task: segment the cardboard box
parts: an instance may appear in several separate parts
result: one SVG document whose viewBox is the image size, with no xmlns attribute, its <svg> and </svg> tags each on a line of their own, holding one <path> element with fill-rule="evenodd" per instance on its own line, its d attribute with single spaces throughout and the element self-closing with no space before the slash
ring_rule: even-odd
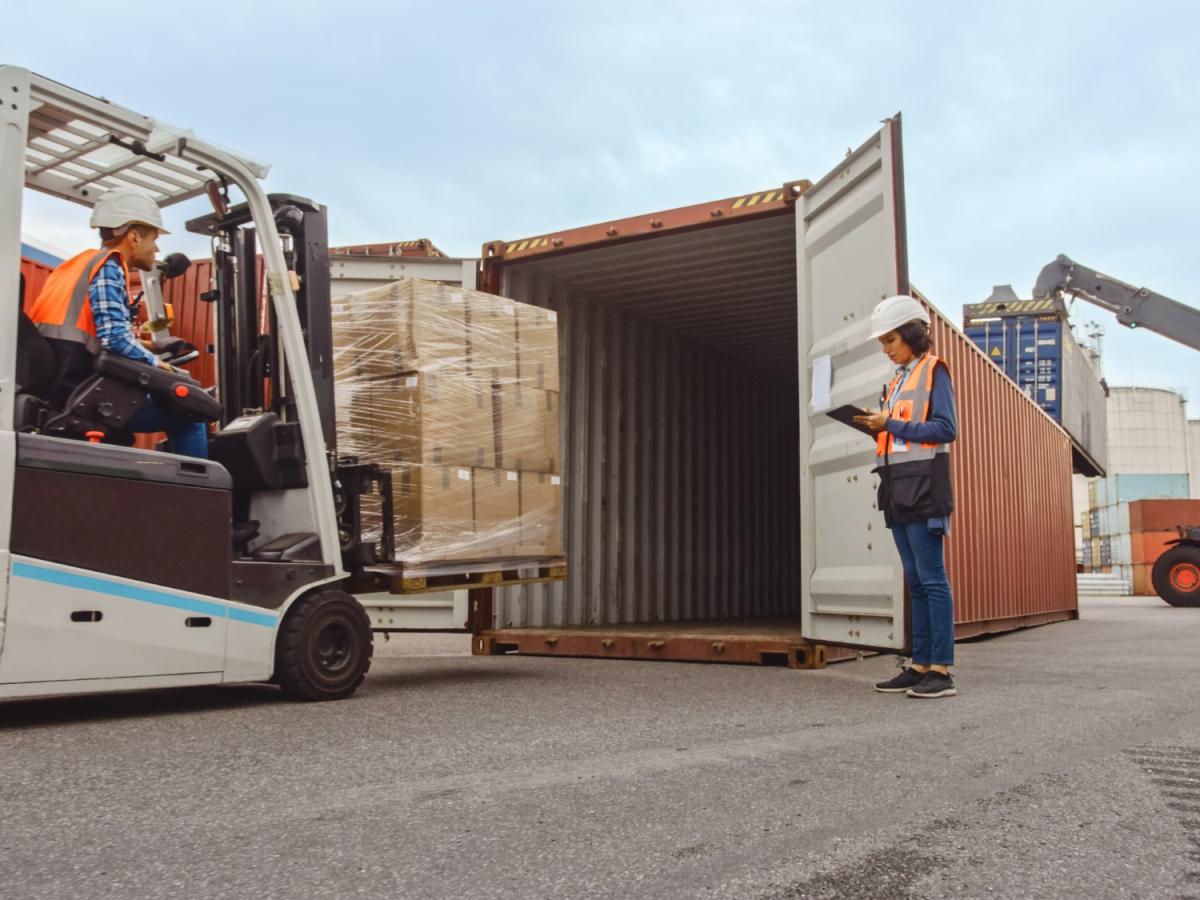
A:
<svg viewBox="0 0 1200 900">
<path fill-rule="evenodd" d="M 514 384 L 517 378 L 517 319 L 519 304 L 498 296 L 481 292 L 471 292 L 468 298 L 467 347 L 469 373 L 476 377 L 489 379 L 497 384 Z"/>
<path fill-rule="evenodd" d="M 416 464 L 474 467 L 491 463 L 495 459 L 493 395 L 490 384 L 461 375 L 450 377 L 435 371 L 412 373 L 381 379 L 361 379 L 348 385 L 338 385 L 335 390 L 340 452 L 387 465 Z"/>
<path fill-rule="evenodd" d="M 474 519 L 476 535 L 476 545 L 480 551 L 480 558 L 509 557 L 517 555 L 517 546 L 520 542 L 520 475 L 517 471 L 489 468 L 475 468 L 472 473 L 474 489 Z"/>
<path fill-rule="evenodd" d="M 406 562 L 475 558 L 479 555 L 475 543 L 473 480 L 470 467 L 405 465 L 393 468 L 393 497 L 395 521 L 397 559 Z"/>
<path fill-rule="evenodd" d="M 464 371 L 467 363 L 466 325 L 467 311 L 466 292 L 439 283 L 413 279 L 403 280 L 338 298 L 332 302 L 335 378 L 386 378 L 402 372 L 434 367 L 443 372 Z"/>
<path fill-rule="evenodd" d="M 517 346 L 518 376 L 523 387 L 555 392 L 559 390 L 558 329 L 556 312 L 527 304 L 519 304 L 517 310 Z"/>
<path fill-rule="evenodd" d="M 521 540 L 518 549 L 519 555 L 553 557 L 563 555 L 562 536 L 562 477 L 556 474 L 523 472 L 519 475 L 520 485 L 520 530 Z"/>
<path fill-rule="evenodd" d="M 501 385 L 498 390 L 496 445 L 498 467 L 524 471 L 558 473 L 560 469 L 558 418 L 558 394 L 514 385 Z"/>
</svg>

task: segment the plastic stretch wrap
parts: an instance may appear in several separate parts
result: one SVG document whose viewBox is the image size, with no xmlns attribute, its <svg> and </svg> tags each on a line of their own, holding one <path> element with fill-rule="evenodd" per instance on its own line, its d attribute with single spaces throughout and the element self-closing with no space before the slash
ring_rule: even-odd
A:
<svg viewBox="0 0 1200 900">
<path fill-rule="evenodd" d="M 415 279 L 408 279 L 339 298 L 333 301 L 334 357 L 339 452 L 392 468 L 397 560 L 407 564 L 509 558 L 552 558 L 561 556 L 561 484 L 559 450 L 557 325 L 555 313 L 484 293 Z M 365 537 L 376 540 L 381 532 L 378 505 L 363 504 Z"/>
</svg>

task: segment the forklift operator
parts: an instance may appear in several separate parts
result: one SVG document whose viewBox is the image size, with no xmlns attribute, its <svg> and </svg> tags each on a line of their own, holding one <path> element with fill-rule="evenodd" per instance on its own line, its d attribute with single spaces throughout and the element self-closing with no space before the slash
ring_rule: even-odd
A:
<svg viewBox="0 0 1200 900">
<path fill-rule="evenodd" d="M 51 275 L 27 314 L 44 337 L 82 344 L 94 358 L 102 349 L 140 363 L 174 371 L 173 367 L 159 359 L 137 339 L 133 329 L 128 270 L 130 266 L 149 271 L 155 264 L 158 236 L 166 233 L 158 206 L 151 197 L 135 188 L 117 188 L 102 195 L 93 209 L 90 225 L 100 231 L 102 250 L 87 250 L 62 263 Z M 201 458 L 208 457 L 206 423 L 189 421 L 158 405 L 151 399 L 129 419 L 128 430 L 134 433 L 166 432 L 169 452 Z"/>
</svg>

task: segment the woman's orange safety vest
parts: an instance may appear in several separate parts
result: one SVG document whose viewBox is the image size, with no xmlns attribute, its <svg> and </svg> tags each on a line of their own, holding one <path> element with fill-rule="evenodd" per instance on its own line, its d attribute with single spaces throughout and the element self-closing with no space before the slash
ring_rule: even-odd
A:
<svg viewBox="0 0 1200 900">
<path fill-rule="evenodd" d="M 887 400 L 890 407 L 890 418 L 905 421 L 926 422 L 928 418 L 935 371 L 939 365 L 945 367 L 945 362 L 931 353 L 925 353 L 905 378 L 899 372 L 890 385 Z M 930 458 L 939 453 L 949 453 L 949 448 L 943 445 L 922 442 L 916 448 L 895 437 L 891 432 L 884 430 L 877 434 L 877 457 L 893 457 L 895 462 L 904 462 Z"/>
<path fill-rule="evenodd" d="M 101 267 L 114 255 L 120 264 L 128 287 L 129 275 L 128 267 L 119 251 L 108 249 L 85 251 L 64 262 L 52 272 L 39 295 L 27 310 L 27 314 L 43 337 L 74 341 L 84 344 L 92 354 L 99 353 L 100 347 L 88 295 L 89 286 Z"/>
</svg>

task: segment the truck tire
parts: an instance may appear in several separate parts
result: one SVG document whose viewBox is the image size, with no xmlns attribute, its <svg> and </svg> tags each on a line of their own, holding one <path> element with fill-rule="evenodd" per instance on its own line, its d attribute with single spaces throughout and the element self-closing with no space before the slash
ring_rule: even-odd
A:
<svg viewBox="0 0 1200 900">
<path fill-rule="evenodd" d="M 285 616 L 277 638 L 274 679 L 290 698 L 301 701 L 323 701 L 343 699 L 353 694 L 369 670 L 373 652 L 373 645 L 369 619 L 356 599 L 339 590 L 322 590 L 298 599 Z"/>
<path fill-rule="evenodd" d="M 1162 554 L 1155 563 L 1152 572 L 1152 583 L 1159 596 L 1172 606 L 1183 607 L 1200 607 L 1200 547 L 1188 544 L 1180 544 Z"/>
</svg>

